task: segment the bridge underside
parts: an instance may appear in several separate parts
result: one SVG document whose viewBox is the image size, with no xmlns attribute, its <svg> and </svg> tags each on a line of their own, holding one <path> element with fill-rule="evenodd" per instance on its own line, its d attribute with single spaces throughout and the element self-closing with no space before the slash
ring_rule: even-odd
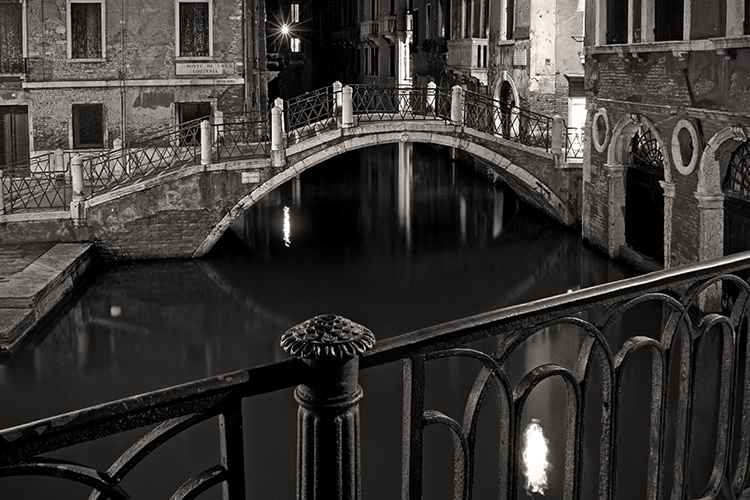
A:
<svg viewBox="0 0 750 500">
<path fill-rule="evenodd" d="M 286 166 L 278 173 L 256 187 L 233 207 L 212 230 L 194 253 L 193 257 L 205 256 L 221 236 L 242 213 L 280 185 L 306 170 L 343 153 L 367 147 L 402 142 L 429 143 L 458 149 L 475 157 L 489 178 L 502 180 L 517 192 L 523 199 L 563 224 L 572 227 L 578 223 L 578 199 L 576 186 L 580 183 L 580 173 L 571 177 L 576 171 L 557 168 L 554 155 L 538 148 L 525 146 L 499 137 L 463 127 L 431 122 L 399 121 L 361 124 L 355 128 L 335 130 L 321 133 L 314 137 L 288 147 L 286 151 Z"/>
</svg>

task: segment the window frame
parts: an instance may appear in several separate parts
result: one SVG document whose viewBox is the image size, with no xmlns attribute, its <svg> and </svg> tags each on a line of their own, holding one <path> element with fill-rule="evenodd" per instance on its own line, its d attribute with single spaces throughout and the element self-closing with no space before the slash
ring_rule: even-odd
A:
<svg viewBox="0 0 750 500">
<path fill-rule="evenodd" d="M 212 60 L 214 51 L 213 50 L 213 2 L 210 0 L 174 0 L 175 37 L 175 46 L 174 44 L 175 58 L 178 61 L 193 60 Z M 208 55 L 206 56 L 180 55 L 180 3 L 204 3 L 208 4 L 208 18 L 210 21 L 208 27 Z"/>
<path fill-rule="evenodd" d="M 107 56 L 106 51 L 106 0 L 67 0 L 66 7 L 67 49 L 67 62 L 101 62 L 106 61 Z M 72 9 L 71 4 L 100 4 L 100 22 L 101 42 L 101 57 L 73 58 L 73 51 Z M 24 36 L 24 46 L 26 44 Z M 24 18 L 25 16 L 25 8 L 24 10 Z"/>
<path fill-rule="evenodd" d="M 79 102 L 71 104 L 70 141 L 71 149 L 76 150 L 99 150 L 104 149 L 107 142 L 107 131 L 106 110 L 103 103 L 95 102 Z M 92 107 L 97 106 L 101 111 L 101 143 L 87 143 L 83 144 L 79 143 L 80 127 L 76 116 L 76 108 L 87 107 Z"/>
</svg>

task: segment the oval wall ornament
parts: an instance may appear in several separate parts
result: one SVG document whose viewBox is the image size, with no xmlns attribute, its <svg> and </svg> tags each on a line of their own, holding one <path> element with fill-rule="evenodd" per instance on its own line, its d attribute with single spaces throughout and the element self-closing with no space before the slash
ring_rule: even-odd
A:
<svg viewBox="0 0 750 500">
<path fill-rule="evenodd" d="M 610 124 L 608 114 L 606 109 L 602 107 L 595 113 L 592 123 L 592 136 L 594 145 L 597 151 L 601 153 L 605 152 L 609 144 L 611 131 L 610 128 Z"/>
<path fill-rule="evenodd" d="M 702 137 L 696 125 L 692 120 L 686 119 L 680 119 L 674 127 L 671 139 L 671 151 L 674 164 L 677 170 L 683 175 L 690 175 L 698 164 L 703 148 Z"/>
</svg>

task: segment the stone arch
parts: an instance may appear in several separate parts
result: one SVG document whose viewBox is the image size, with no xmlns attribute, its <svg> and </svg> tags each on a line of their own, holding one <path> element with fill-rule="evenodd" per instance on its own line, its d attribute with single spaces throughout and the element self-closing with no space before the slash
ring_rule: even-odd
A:
<svg viewBox="0 0 750 500">
<path fill-rule="evenodd" d="M 664 208 L 663 227 L 664 241 L 663 256 L 665 269 L 671 267 L 672 217 L 672 210 L 675 194 L 675 185 L 672 179 L 671 157 L 664 136 L 652 120 L 645 116 L 637 113 L 632 113 L 619 119 L 612 131 L 610 143 L 607 149 L 607 162 L 605 166 L 609 177 L 608 202 L 609 223 L 608 228 L 608 252 L 610 257 L 614 258 L 620 256 L 620 248 L 625 245 L 625 170 L 630 163 L 629 159 L 630 145 L 634 136 L 642 126 L 653 133 L 663 157 L 663 174 L 664 180 L 659 182 L 664 194 Z"/>
<path fill-rule="evenodd" d="M 709 140 L 704 149 L 699 163 L 698 180 L 695 196 L 698 201 L 699 219 L 699 260 L 702 261 L 723 256 L 724 250 L 724 193 L 722 187 L 722 183 L 731 155 L 741 143 L 748 140 L 748 130 L 741 126 L 731 126 L 723 129 L 718 132 Z"/>
<path fill-rule="evenodd" d="M 376 133 L 364 126 L 358 134 L 346 137 L 342 141 L 308 155 L 303 149 L 288 156 L 288 163 L 286 168 L 255 188 L 234 206 L 211 231 L 193 254 L 194 258 L 204 257 L 227 229 L 242 213 L 280 185 L 300 174 L 304 171 L 345 152 L 381 144 L 404 142 L 418 142 L 435 144 L 460 149 L 489 163 L 501 167 L 504 173 L 513 177 L 525 190 L 525 194 L 536 195 L 534 203 L 544 209 L 549 216 L 571 227 L 576 224 L 576 218 L 567 206 L 546 183 L 525 169 L 517 165 L 503 156 L 472 140 L 457 136 L 453 128 L 448 127 L 441 134 L 434 131 L 392 131 Z M 478 136 L 492 137 L 480 132 L 473 132 Z"/>
</svg>

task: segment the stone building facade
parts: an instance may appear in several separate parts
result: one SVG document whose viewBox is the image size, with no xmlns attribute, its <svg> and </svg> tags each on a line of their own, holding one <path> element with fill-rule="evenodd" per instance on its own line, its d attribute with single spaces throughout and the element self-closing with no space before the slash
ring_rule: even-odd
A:
<svg viewBox="0 0 750 500">
<path fill-rule="evenodd" d="M 586 147 L 584 153 L 583 238 L 613 257 L 621 257 L 648 269 L 674 266 L 699 261 L 750 248 L 750 175 L 750 152 L 748 140 L 750 121 L 750 2 L 744 0 L 643 0 L 639 2 L 616 2 L 608 0 L 587 0 L 585 40 L 586 93 L 588 102 Z"/>
<path fill-rule="evenodd" d="M 252 22 L 259 12 L 256 0 L 1 0 L 0 5 L 0 125 L 2 163 L 10 163 L 43 152 L 56 150 L 93 152 L 111 148 L 115 139 L 127 141 L 148 136 L 159 130 L 218 111 L 239 112 L 264 104 L 260 73 L 266 69 L 259 56 L 257 23 Z"/>
</svg>

